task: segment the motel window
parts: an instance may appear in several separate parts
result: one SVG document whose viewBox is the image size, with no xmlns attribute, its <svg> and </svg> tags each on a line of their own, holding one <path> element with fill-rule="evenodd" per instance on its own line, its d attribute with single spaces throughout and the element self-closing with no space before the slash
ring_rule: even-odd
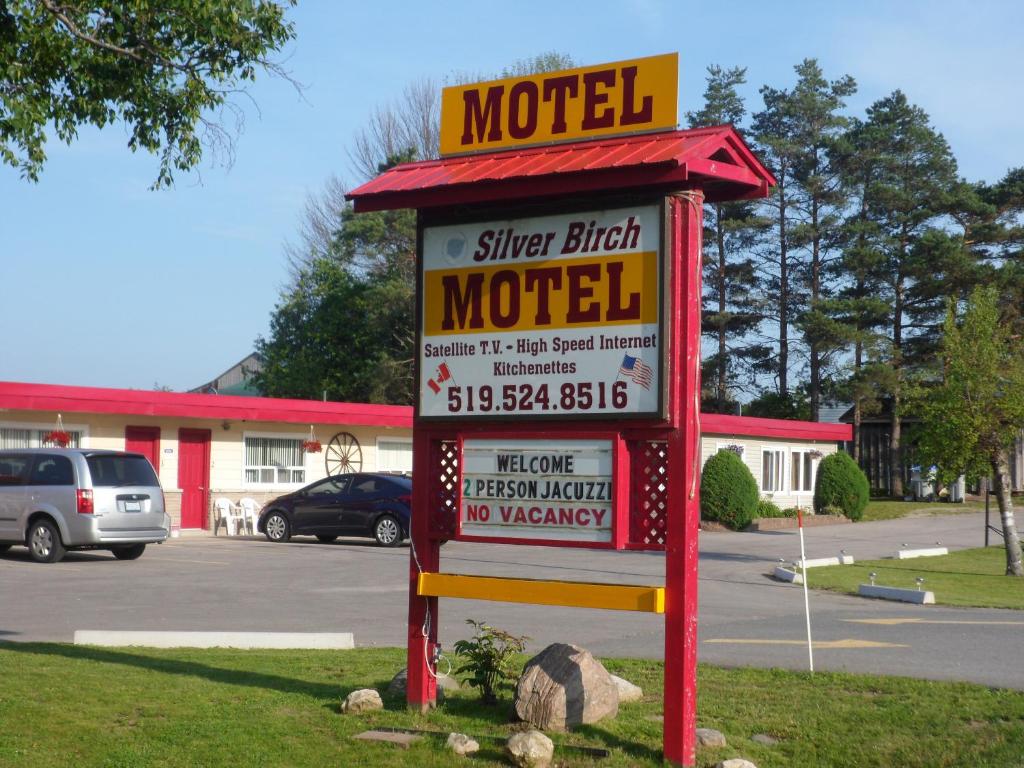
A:
<svg viewBox="0 0 1024 768">
<path fill-rule="evenodd" d="M 377 471 L 406 472 L 412 472 L 412 441 L 408 439 L 392 438 L 378 438 L 377 443 Z"/>
<path fill-rule="evenodd" d="M 244 474 L 246 484 L 276 485 L 287 484 L 301 484 L 305 482 L 305 454 L 301 438 L 290 438 L 247 436 L 243 439 L 245 459 Z"/>
<path fill-rule="evenodd" d="M 792 481 L 791 487 L 794 492 L 803 491 L 812 491 L 817 462 L 814 452 L 808 451 L 792 451 L 791 471 Z"/>
<path fill-rule="evenodd" d="M 785 453 L 781 450 L 762 450 L 762 477 L 761 490 L 768 492 L 778 492 L 784 490 Z"/>
<path fill-rule="evenodd" d="M 51 443 L 46 442 L 46 437 L 52 429 L 25 428 L 20 427 L 0 427 L 0 449 L 14 449 L 48 447 L 56 447 Z M 69 429 L 65 429 L 71 437 L 69 447 L 76 448 L 81 447 L 82 431 Z"/>
</svg>

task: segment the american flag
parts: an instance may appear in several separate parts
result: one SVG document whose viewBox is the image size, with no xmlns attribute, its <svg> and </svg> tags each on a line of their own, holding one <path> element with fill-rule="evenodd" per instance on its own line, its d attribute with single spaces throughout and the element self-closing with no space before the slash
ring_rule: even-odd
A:
<svg viewBox="0 0 1024 768">
<path fill-rule="evenodd" d="M 626 354 L 619 369 L 619 374 L 631 379 L 645 389 L 650 389 L 653 376 L 653 369 L 638 358 L 630 356 Z"/>
</svg>

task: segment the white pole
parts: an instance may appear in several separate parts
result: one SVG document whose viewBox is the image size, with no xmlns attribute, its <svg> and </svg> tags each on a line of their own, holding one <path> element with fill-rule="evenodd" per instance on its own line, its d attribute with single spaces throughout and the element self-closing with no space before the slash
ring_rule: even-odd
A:
<svg viewBox="0 0 1024 768">
<path fill-rule="evenodd" d="M 809 662 L 810 671 L 813 675 L 814 668 L 813 663 L 813 653 L 809 605 L 808 580 L 808 569 L 806 565 L 806 559 L 804 541 L 804 536 L 802 522 L 802 511 L 798 509 L 798 526 L 800 542 L 802 573 L 806 621 Z"/>
</svg>

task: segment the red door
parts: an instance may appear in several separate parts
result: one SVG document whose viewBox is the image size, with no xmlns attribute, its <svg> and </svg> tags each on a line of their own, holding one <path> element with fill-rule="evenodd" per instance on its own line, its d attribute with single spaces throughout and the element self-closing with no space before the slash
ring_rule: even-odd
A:
<svg viewBox="0 0 1024 768">
<path fill-rule="evenodd" d="M 125 432 L 125 451 L 140 453 L 147 457 L 159 476 L 160 470 L 160 427 L 127 426 Z"/>
<path fill-rule="evenodd" d="M 185 529 L 206 528 L 209 487 L 211 430 L 181 428 L 178 435 L 179 443 L 178 487 L 182 490 L 181 507 L 181 527 Z"/>
</svg>

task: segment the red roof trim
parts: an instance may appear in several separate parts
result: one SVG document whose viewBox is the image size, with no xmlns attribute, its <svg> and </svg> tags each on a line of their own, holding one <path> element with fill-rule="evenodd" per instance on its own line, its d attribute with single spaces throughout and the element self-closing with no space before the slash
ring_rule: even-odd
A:
<svg viewBox="0 0 1024 768">
<path fill-rule="evenodd" d="M 834 442 L 852 440 L 852 425 L 763 418 L 716 414 L 701 414 L 701 435 L 731 435 L 802 440 L 816 440 Z"/>
<path fill-rule="evenodd" d="M 0 382 L 0 409 L 123 415 L 306 424 L 328 424 L 412 428 L 412 409 L 404 406 L 380 405 L 221 395 L 215 395 L 6 382 Z"/>
<path fill-rule="evenodd" d="M 214 395 L 8 382 L 0 382 L 0 410 L 15 410 L 224 420 L 412 428 L 413 408 L 406 406 L 382 405 L 220 395 Z M 703 414 L 701 418 L 702 435 L 728 435 L 826 441 L 847 441 L 852 439 L 852 425 L 809 422 L 713 414 Z"/>
<path fill-rule="evenodd" d="M 347 194 L 357 211 L 436 207 L 475 202 L 489 202 L 584 192 L 636 189 L 665 184 L 676 188 L 689 183 L 706 187 L 708 200 L 720 200 L 765 195 L 776 180 L 745 144 L 740 134 L 731 125 L 637 135 L 610 140 L 585 141 L 430 160 L 396 166 Z M 732 162 L 712 158 L 723 150 Z"/>
</svg>

